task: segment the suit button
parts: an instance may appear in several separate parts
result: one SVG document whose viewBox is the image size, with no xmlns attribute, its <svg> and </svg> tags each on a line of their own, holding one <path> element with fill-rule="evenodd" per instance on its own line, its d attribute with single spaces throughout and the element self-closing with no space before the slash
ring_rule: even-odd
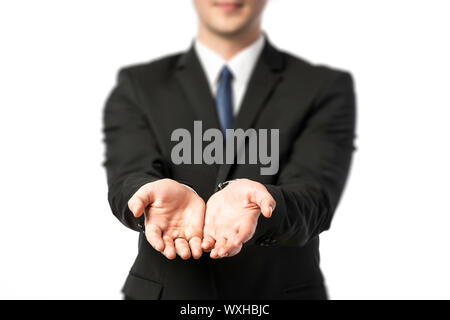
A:
<svg viewBox="0 0 450 320">
<path fill-rule="evenodd" d="M 258 244 L 261 246 L 268 246 L 275 245 L 277 242 L 277 240 L 270 238 L 268 238 L 263 240 Z"/>
</svg>

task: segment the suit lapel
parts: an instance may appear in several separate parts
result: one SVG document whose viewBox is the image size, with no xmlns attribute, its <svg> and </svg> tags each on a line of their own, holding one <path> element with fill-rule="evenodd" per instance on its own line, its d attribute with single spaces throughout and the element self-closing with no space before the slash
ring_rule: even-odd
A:
<svg viewBox="0 0 450 320">
<path fill-rule="evenodd" d="M 283 54 L 274 48 L 266 38 L 266 43 L 257 63 L 250 79 L 248 87 L 244 96 L 240 110 L 234 122 L 234 129 L 240 128 L 244 130 L 251 128 L 263 108 L 281 79 L 281 72 L 284 68 L 284 61 Z M 177 63 L 176 77 L 181 86 L 188 101 L 194 112 L 194 116 L 195 120 L 201 120 L 203 125 L 203 130 L 211 128 L 220 128 L 214 97 L 212 95 L 208 84 L 207 79 L 193 46 L 183 56 L 181 56 Z M 234 164 L 224 164 L 219 166 L 219 169 L 216 181 L 216 185 L 225 180 Z"/>
<path fill-rule="evenodd" d="M 185 94 L 190 106 L 193 108 L 195 120 L 201 120 L 203 125 L 203 130 L 211 128 L 220 128 L 214 99 L 208 84 L 207 79 L 193 46 L 182 56 L 181 56 L 178 62 L 176 76 Z"/>
<path fill-rule="evenodd" d="M 244 96 L 242 104 L 234 124 L 234 129 L 240 128 L 244 130 L 251 128 L 262 109 L 266 104 L 277 85 L 281 79 L 281 72 L 284 67 L 284 59 L 282 53 L 275 49 L 266 38 L 266 44 L 257 63 L 250 79 L 248 87 Z M 235 165 L 231 164 L 224 164 L 220 166 L 216 182 L 216 185 L 226 180 L 231 168 Z"/>
<path fill-rule="evenodd" d="M 278 72 L 282 62 L 278 59 L 282 59 L 281 53 L 275 51 L 275 50 L 266 40 L 266 44 L 257 63 L 250 79 L 248 87 L 244 96 L 240 110 L 235 120 L 234 129 L 241 128 L 245 130 L 251 127 L 265 103 L 275 88 L 277 83 L 281 78 L 281 74 Z"/>
</svg>

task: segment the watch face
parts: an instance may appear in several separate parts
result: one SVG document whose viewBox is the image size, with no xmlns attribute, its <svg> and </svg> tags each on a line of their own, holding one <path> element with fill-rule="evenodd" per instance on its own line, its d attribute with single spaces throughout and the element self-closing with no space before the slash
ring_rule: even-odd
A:
<svg viewBox="0 0 450 320">
<path fill-rule="evenodd" d="M 225 181 L 219 184 L 217 188 L 218 191 L 223 189 L 229 184 L 235 180 L 227 180 L 229 181 Z"/>
</svg>

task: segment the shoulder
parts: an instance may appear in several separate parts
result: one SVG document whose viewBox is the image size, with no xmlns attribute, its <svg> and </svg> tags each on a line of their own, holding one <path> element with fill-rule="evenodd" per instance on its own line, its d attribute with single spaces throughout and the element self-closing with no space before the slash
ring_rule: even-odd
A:
<svg viewBox="0 0 450 320">
<path fill-rule="evenodd" d="M 131 78 L 134 81 L 141 83 L 143 82 L 147 84 L 155 83 L 155 84 L 164 82 L 172 73 L 176 66 L 179 59 L 183 53 L 181 52 L 164 56 L 147 62 L 128 65 L 120 68 L 118 74 L 119 78 L 123 76 Z"/>
<path fill-rule="evenodd" d="M 350 71 L 334 67 L 324 64 L 315 64 L 303 58 L 287 52 L 280 52 L 283 54 L 285 62 L 285 69 L 284 76 L 286 80 L 295 83 L 306 85 L 312 89 L 322 90 L 336 82 L 344 81 L 353 84 L 353 77 Z"/>
</svg>

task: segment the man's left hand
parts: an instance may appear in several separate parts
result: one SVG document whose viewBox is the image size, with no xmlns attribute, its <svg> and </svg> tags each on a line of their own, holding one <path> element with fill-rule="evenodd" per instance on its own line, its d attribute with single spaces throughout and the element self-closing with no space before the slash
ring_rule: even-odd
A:
<svg viewBox="0 0 450 320">
<path fill-rule="evenodd" d="M 228 184 L 225 188 L 217 192 L 211 196 L 206 205 L 206 212 L 202 248 L 205 252 L 211 250 L 210 257 L 215 258 L 230 257 L 239 253 L 244 243 L 251 239 L 255 232 L 258 220 L 260 214 L 269 219 L 276 205 L 275 201 L 263 184 L 246 179 L 237 179 Z"/>
</svg>

